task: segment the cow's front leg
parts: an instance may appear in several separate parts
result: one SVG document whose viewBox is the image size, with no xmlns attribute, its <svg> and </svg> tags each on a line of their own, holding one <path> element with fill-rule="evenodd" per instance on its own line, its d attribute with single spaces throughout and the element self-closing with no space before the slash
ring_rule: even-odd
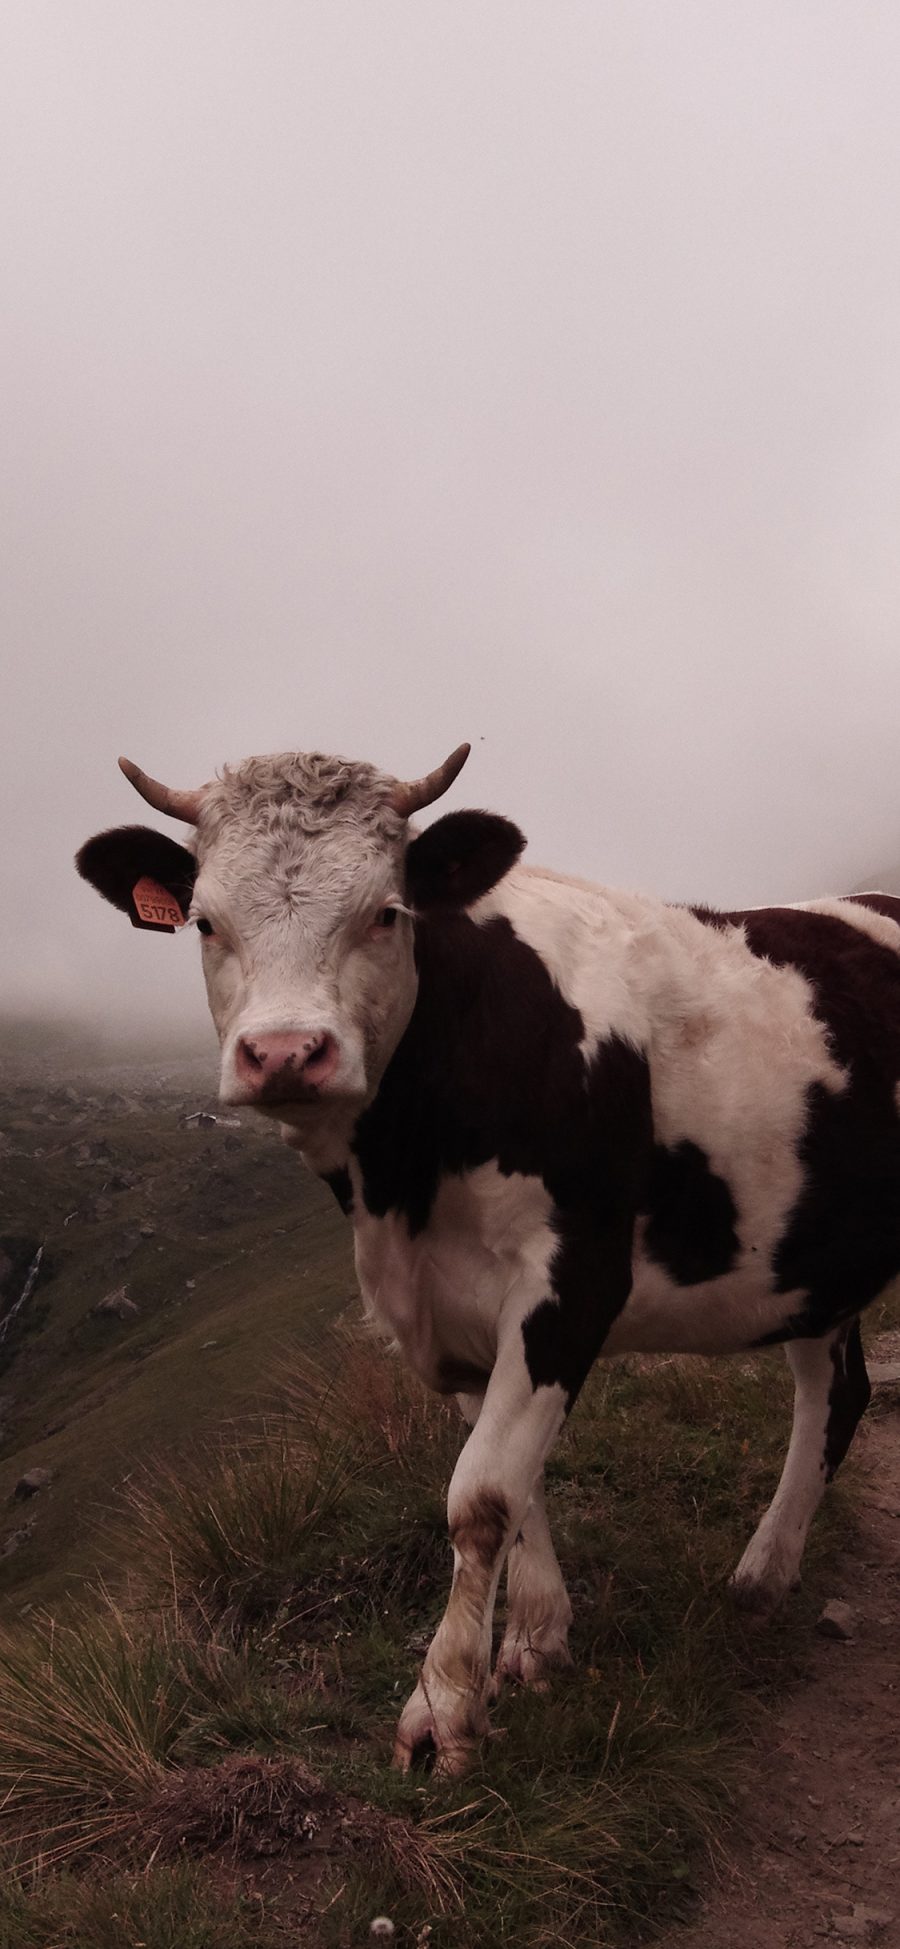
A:
<svg viewBox="0 0 900 1949">
<path fill-rule="evenodd" d="M 523 1525 L 535 1483 L 564 1419 L 568 1397 L 560 1384 L 534 1386 L 527 1368 L 521 1330 L 516 1324 L 501 1345 L 478 1418 L 454 1471 L 448 1497 L 448 1521 L 454 1554 L 453 1582 L 447 1609 L 425 1659 L 421 1677 L 400 1718 L 394 1754 L 395 1763 L 407 1770 L 417 1749 L 433 1744 L 437 1771 L 450 1775 L 464 1770 L 480 1737 L 487 1731 L 493 1613 L 498 1582 L 510 1545 Z"/>
<path fill-rule="evenodd" d="M 523 1522 L 509 1549 L 507 1560 L 507 1622 L 491 1685 L 491 1696 L 496 1698 L 506 1677 L 522 1684 L 541 1685 L 548 1667 L 572 1663 L 567 1637 L 572 1618 L 572 1608 L 553 1545 L 545 1503 L 543 1471 L 536 1480 Z M 471 1427 L 476 1423 L 484 1401 L 484 1394 L 458 1394 L 458 1406 Z"/>
<path fill-rule="evenodd" d="M 543 1475 L 536 1482 L 521 1528 L 508 1551 L 508 1602 L 506 1628 L 495 1668 L 494 1689 L 496 1693 L 505 1677 L 526 1684 L 541 1684 L 550 1666 L 569 1664 L 568 1634 L 573 1612 L 552 1541 L 545 1507 Z"/>
</svg>

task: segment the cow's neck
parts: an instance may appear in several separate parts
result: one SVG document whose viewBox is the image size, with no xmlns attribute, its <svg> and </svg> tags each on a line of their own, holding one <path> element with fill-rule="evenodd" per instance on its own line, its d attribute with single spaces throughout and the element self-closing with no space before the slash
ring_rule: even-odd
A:
<svg viewBox="0 0 900 1949">
<path fill-rule="evenodd" d="M 347 1169 L 356 1119 L 355 1112 L 336 1106 L 331 1112 L 316 1111 L 314 1124 L 298 1126 L 281 1123 L 280 1134 L 286 1144 L 299 1152 L 305 1165 L 314 1173 L 329 1182 L 337 1174 Z"/>
<path fill-rule="evenodd" d="M 583 1097 L 582 1018 L 561 996 L 540 956 L 515 934 L 507 919 L 494 915 L 479 923 L 464 914 L 451 914 L 420 924 L 416 934 L 419 989 L 413 1015 L 374 1100 L 359 1119 L 352 1142 L 354 1168 L 368 1212 L 380 1217 L 392 1211 L 405 1215 L 412 1235 L 426 1227 L 442 1176 L 467 1172 L 493 1159 L 504 1173 L 541 1173 L 544 1129 Z"/>
<path fill-rule="evenodd" d="M 582 1018 L 560 993 L 540 955 L 516 934 L 502 914 L 478 920 L 455 912 L 417 923 L 418 992 L 412 1016 L 374 1097 L 355 1123 L 337 1112 L 313 1130 L 282 1132 L 347 1207 L 351 1179 L 369 1214 L 403 1213 L 413 1235 L 427 1224 L 440 1180 L 495 1159 L 504 1173 L 542 1174 L 547 1127 L 571 1127 L 583 1108 Z"/>
<path fill-rule="evenodd" d="M 282 1139 L 301 1154 L 304 1163 L 328 1184 L 343 1205 L 347 1172 L 357 1172 L 360 1144 L 366 1156 L 377 1143 L 390 1169 L 401 1163 L 413 1133 L 445 1122 L 448 1098 L 453 1099 L 464 1082 L 462 1059 L 463 1043 L 474 1058 L 487 1031 L 485 985 L 493 950 L 487 936 L 465 915 L 454 914 L 416 924 L 417 995 L 414 1010 L 371 1103 L 358 1116 L 335 1107 L 330 1113 L 317 1109 L 314 1118 L 298 1127 L 281 1124 Z"/>
</svg>

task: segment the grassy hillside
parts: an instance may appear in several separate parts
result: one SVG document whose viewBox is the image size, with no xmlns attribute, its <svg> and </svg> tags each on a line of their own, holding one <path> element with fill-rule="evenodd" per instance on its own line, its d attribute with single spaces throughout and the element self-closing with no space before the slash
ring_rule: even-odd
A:
<svg viewBox="0 0 900 1949">
<path fill-rule="evenodd" d="M 44 1251 L 34 1291 L 0 1344 L 0 1604 L 7 1608 L 52 1597 L 109 1561 L 109 1536 L 100 1521 L 118 1483 L 148 1459 L 173 1453 L 210 1420 L 246 1406 L 276 1363 L 280 1341 L 301 1341 L 348 1302 L 353 1286 L 348 1230 L 331 1197 L 261 1123 L 185 1125 L 183 1116 L 215 1107 L 206 1070 L 196 1066 L 168 1081 L 145 1068 L 95 1073 L 89 1081 L 21 1080 L 8 1089 L 0 1106 L 3 1140 L 0 1203 L 0 1318 L 16 1301 L 39 1246 Z M 26 1502 L 11 1499 L 18 1478 L 35 1467 L 52 1471 L 52 1483 Z M 122 1315 L 93 1310 L 124 1287 Z"/>
<path fill-rule="evenodd" d="M 541 1694 L 506 1693 L 474 1775 L 453 1784 L 388 1771 L 393 1725 L 447 1594 L 449 1565 L 443 1502 L 461 1435 L 454 1408 L 431 1401 L 343 1315 L 354 1289 L 345 1221 L 266 1127 L 184 1124 L 205 1101 L 210 1079 L 198 1069 L 172 1076 L 125 1071 L 88 1084 L 30 1074 L 7 1092 L 4 1121 L 0 1327 L 43 1243 L 38 1280 L 1 1346 L 0 1551 L 6 1630 L 0 1641 L 0 1809 L 7 1875 L 0 1901 L 0 1949 L 352 1949 L 379 1912 L 393 1918 L 397 1949 L 632 1943 L 663 1932 L 689 1907 L 696 1865 L 722 1837 L 746 1756 L 779 1688 L 796 1680 L 843 1512 L 840 1493 L 817 1528 L 804 1590 L 764 1632 L 733 1613 L 724 1583 L 777 1476 L 787 1435 L 789 1389 L 780 1355 L 733 1363 L 628 1360 L 593 1376 L 548 1471 L 551 1520 L 575 1607 L 574 1666 Z M 51 1474 L 31 1499 L 14 1500 L 15 1483 L 35 1466 Z M 123 1315 L 92 1310 L 124 1286 Z"/>
</svg>

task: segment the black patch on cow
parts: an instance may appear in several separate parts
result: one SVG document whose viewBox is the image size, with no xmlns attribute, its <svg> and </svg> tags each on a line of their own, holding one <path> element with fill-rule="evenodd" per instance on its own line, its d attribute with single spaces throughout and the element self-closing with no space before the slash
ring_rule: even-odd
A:
<svg viewBox="0 0 900 1949">
<path fill-rule="evenodd" d="M 332 1192 L 345 1216 L 351 1216 L 353 1211 L 353 1194 L 350 1173 L 346 1167 L 341 1167 L 334 1171 L 322 1174 L 322 1180 Z"/>
<path fill-rule="evenodd" d="M 421 919 L 416 924 L 417 999 L 409 1026 L 385 1074 L 375 1100 L 359 1121 L 353 1143 L 362 1169 L 365 1206 L 379 1217 L 392 1210 L 405 1214 L 413 1237 L 426 1227 L 441 1177 L 496 1160 L 501 1171 L 542 1175 L 549 1151 L 559 1177 L 581 1174 L 576 1131 L 567 1132 L 568 1113 L 583 1091 L 584 1065 L 578 1045 L 584 1032 L 581 1014 L 563 999 L 539 955 L 517 937 L 508 920 L 497 917 L 478 927 L 467 915 L 446 912 Z"/>
<path fill-rule="evenodd" d="M 441 1178 L 494 1161 L 502 1173 L 540 1177 L 550 1195 L 558 1238 L 546 1298 L 524 1325 L 526 1356 L 534 1386 L 561 1382 L 573 1398 L 630 1290 L 633 1218 L 645 1192 L 652 1142 L 649 1073 L 645 1057 L 614 1036 L 601 1045 L 589 1065 L 582 1056 L 583 1017 L 560 993 L 542 959 L 501 916 L 478 925 L 465 915 L 444 910 L 416 922 L 419 989 L 413 1016 L 372 1104 L 360 1119 L 354 1138 L 367 1210 L 381 1217 L 392 1211 L 405 1215 L 412 1237 L 427 1226 Z"/>
<path fill-rule="evenodd" d="M 871 1399 L 871 1387 L 867 1371 L 859 1324 L 856 1318 L 831 1348 L 834 1374 L 829 1395 L 829 1409 L 825 1440 L 825 1459 L 826 1478 L 829 1482 L 848 1451 L 854 1432 Z"/>
<path fill-rule="evenodd" d="M 157 881 L 176 899 L 184 914 L 191 903 L 198 862 L 189 851 L 167 835 L 145 826 L 129 826 L 109 830 L 93 837 L 80 848 L 75 861 L 79 874 L 113 905 L 130 916 L 134 913 L 132 891 L 136 881 L 145 876 Z"/>
<path fill-rule="evenodd" d="M 802 1313 L 787 1319 L 783 1325 L 753 1339 L 748 1343 L 752 1350 L 762 1350 L 787 1343 L 801 1337 L 810 1337 L 806 1329 L 805 1315 Z"/>
<path fill-rule="evenodd" d="M 542 1385 L 559 1385 L 564 1387 L 569 1408 L 580 1390 L 590 1366 L 590 1355 L 586 1365 L 579 1346 L 578 1337 L 564 1331 L 559 1299 L 544 1298 L 523 1321 L 522 1333 L 526 1363 L 533 1390 Z"/>
<path fill-rule="evenodd" d="M 438 1360 L 434 1382 L 435 1390 L 443 1394 L 484 1395 L 490 1376 L 489 1372 L 471 1362 L 456 1359 L 451 1355 L 444 1355 Z"/>
<path fill-rule="evenodd" d="M 553 1298 L 541 1301 L 522 1325 L 525 1355 L 532 1386 L 562 1384 L 570 1408 L 631 1288 L 634 1219 L 646 1200 L 653 1145 L 650 1075 L 646 1057 L 616 1036 L 601 1043 L 585 1073 L 583 1114 L 574 1103 L 569 1113 L 580 1128 L 582 1171 L 566 1179 L 544 1177 L 556 1204 L 552 1220 L 560 1240 L 549 1269 Z"/>
<path fill-rule="evenodd" d="M 827 1029 L 832 1055 L 848 1074 L 847 1088 L 836 1093 L 821 1083 L 810 1086 L 799 1156 L 805 1172 L 802 1190 L 774 1255 L 775 1289 L 805 1293 L 803 1306 L 787 1324 L 759 1344 L 800 1336 L 817 1337 L 861 1311 L 900 1271 L 900 1128 L 894 1092 L 900 1073 L 900 953 L 877 942 L 848 920 L 796 909 L 774 908 L 716 915 L 694 910 L 707 925 L 742 927 L 752 953 L 778 967 L 793 966 L 809 981 L 813 1010 Z"/>
<path fill-rule="evenodd" d="M 736 1228 L 737 1210 L 727 1182 L 711 1170 L 708 1158 L 700 1147 L 686 1139 L 672 1148 L 656 1145 L 651 1164 L 646 1204 L 647 1223 L 643 1245 L 648 1257 L 664 1267 L 678 1285 L 689 1286 L 724 1275 L 732 1269 L 740 1247 Z"/>
<path fill-rule="evenodd" d="M 500 816 L 477 810 L 460 810 L 445 815 L 409 844 L 405 860 L 406 900 L 418 914 L 435 907 L 463 908 L 472 904 L 498 883 L 512 868 L 527 843 L 522 833 L 512 822 Z"/>
<path fill-rule="evenodd" d="M 725 913 L 702 904 L 689 906 L 688 911 L 704 924 L 720 931 L 724 931 L 730 926 L 740 923 L 742 916 L 735 913 Z"/>
</svg>

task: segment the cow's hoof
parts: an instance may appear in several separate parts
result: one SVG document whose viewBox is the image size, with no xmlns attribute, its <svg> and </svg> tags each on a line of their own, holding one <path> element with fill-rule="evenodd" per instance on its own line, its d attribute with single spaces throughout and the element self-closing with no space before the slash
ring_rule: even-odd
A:
<svg viewBox="0 0 900 1949">
<path fill-rule="evenodd" d="M 729 1591 L 737 1607 L 760 1622 L 765 1622 L 773 1615 L 790 1590 L 799 1586 L 800 1576 L 796 1553 L 786 1549 L 776 1536 L 761 1536 L 758 1531 L 748 1545 L 729 1583 Z"/>
<path fill-rule="evenodd" d="M 489 1730 L 486 1712 L 468 1697 L 454 1696 L 450 1701 L 440 1698 L 442 1687 L 421 1681 L 407 1702 L 399 1722 L 393 1752 L 393 1765 L 405 1774 L 414 1766 L 430 1766 L 435 1778 L 457 1777 L 467 1771 L 476 1754 L 480 1737 Z"/>
<path fill-rule="evenodd" d="M 748 1579 L 741 1579 L 735 1574 L 729 1580 L 727 1588 L 734 1605 L 751 1621 L 761 1625 L 767 1623 L 778 1606 L 780 1595 L 768 1586 Z"/>
<path fill-rule="evenodd" d="M 769 1622 L 790 1590 L 798 1588 L 800 1581 L 799 1576 L 786 1580 L 779 1577 L 759 1578 L 741 1572 L 740 1566 L 728 1582 L 728 1591 L 736 1607 L 750 1619 L 761 1625 Z"/>
<path fill-rule="evenodd" d="M 566 1633 L 560 1635 L 531 1638 L 527 1633 L 514 1633 L 504 1638 L 496 1661 L 491 1688 L 493 1698 L 498 1695 L 504 1682 L 510 1681 L 542 1692 L 548 1688 L 553 1670 L 572 1665 L 573 1661 L 568 1648 Z"/>
</svg>

